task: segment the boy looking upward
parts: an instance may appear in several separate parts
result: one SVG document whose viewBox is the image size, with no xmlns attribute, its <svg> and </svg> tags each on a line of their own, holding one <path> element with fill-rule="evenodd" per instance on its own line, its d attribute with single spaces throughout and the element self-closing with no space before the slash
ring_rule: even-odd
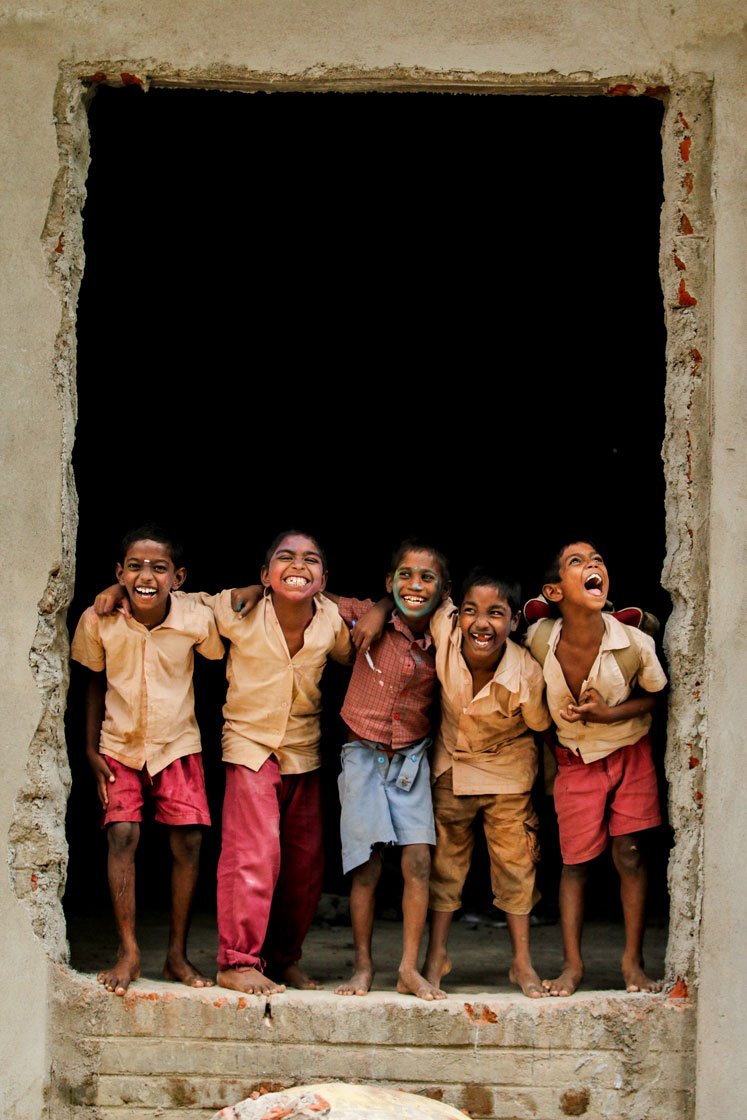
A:
<svg viewBox="0 0 747 1120">
<path fill-rule="evenodd" d="M 349 982 L 338 987 L 337 993 L 363 995 L 370 990 L 374 974 L 372 943 L 376 888 L 382 872 L 381 847 L 395 843 L 402 847 L 403 900 L 403 948 L 397 990 L 427 1000 L 444 998 L 444 992 L 418 972 L 418 953 L 427 914 L 431 847 L 435 841 L 428 758 L 431 707 L 436 689 L 435 655 L 428 622 L 450 589 L 447 561 L 438 550 L 415 540 L 403 542 L 394 554 L 385 587 L 395 602 L 383 616 L 384 630 L 365 653 L 359 649 L 341 713 L 349 734 L 342 751 L 342 771 L 339 778 L 343 871 L 352 873 L 350 904 L 355 951 L 354 972 Z M 339 597 L 338 606 L 343 619 L 353 626 L 374 608 L 373 602 Z"/>
<path fill-rule="evenodd" d="M 108 877 L 119 942 L 117 962 L 97 977 L 107 990 L 121 996 L 140 973 L 140 957 L 135 930 L 135 859 L 145 794 L 155 800 L 155 820 L 168 825 L 172 861 L 170 934 L 163 976 L 198 988 L 212 984 L 187 960 L 186 945 L 192 904 L 198 877 L 201 828 L 210 824 L 201 757 L 201 741 L 194 713 L 193 650 L 210 659 L 221 659 L 224 650 L 209 609 L 171 596 L 186 579 L 179 546 L 158 525 L 146 524 L 126 534 L 115 574 L 129 604 L 129 612 L 100 617 L 89 607 L 78 622 L 70 655 L 89 670 L 86 694 L 86 753 L 95 777 L 108 843 Z"/>
<path fill-rule="evenodd" d="M 430 883 L 430 937 L 423 973 L 434 987 L 452 969 L 446 946 L 453 913 L 461 907 L 461 896 L 472 856 L 476 823 L 481 816 L 489 854 L 494 905 L 505 912 L 513 956 L 509 977 L 531 999 L 546 995 L 531 960 L 529 915 L 539 896 L 534 883 L 539 850 L 537 839 L 538 820 L 530 797 L 537 770 L 537 751 L 532 731 L 543 731 L 552 723 L 544 699 L 544 683 L 541 668 L 528 652 L 509 639 L 519 620 L 520 589 L 482 569 L 474 569 L 465 580 L 459 611 L 451 605 L 439 611 L 429 624 L 436 648 L 436 669 L 441 688 L 441 720 L 431 763 L 436 837 Z"/>
<path fill-rule="evenodd" d="M 624 626 L 604 610 L 610 588 L 607 568 L 599 551 L 589 541 L 576 541 L 562 547 L 545 577 L 543 595 L 561 614 L 552 629 L 543 666 L 548 705 L 556 728 L 558 769 L 554 793 L 563 863 L 560 887 L 560 917 L 565 961 L 560 976 L 543 984 L 552 996 L 572 995 L 584 976 L 581 949 L 585 889 L 591 861 L 602 853 L 611 837 L 613 863 L 620 877 L 625 936 L 622 970 L 627 992 L 658 991 L 662 986 L 645 975 L 642 955 L 647 877 L 636 834 L 661 823 L 656 777 L 648 733 L 657 693 L 668 684 L 651 638 L 636 628 Z M 637 668 L 627 680 L 616 653 L 633 645 Z M 527 631 L 527 645 L 531 645 L 537 623 Z"/>
</svg>

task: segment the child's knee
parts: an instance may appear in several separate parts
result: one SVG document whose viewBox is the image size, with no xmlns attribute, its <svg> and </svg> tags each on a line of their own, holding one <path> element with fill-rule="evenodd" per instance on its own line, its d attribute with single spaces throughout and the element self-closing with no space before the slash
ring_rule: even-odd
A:
<svg viewBox="0 0 747 1120">
<path fill-rule="evenodd" d="M 366 862 L 353 869 L 352 874 L 352 880 L 354 885 L 367 888 L 372 888 L 377 885 L 381 875 L 382 867 L 382 861 L 379 852 L 374 852 Z"/>
<path fill-rule="evenodd" d="M 138 844 L 140 830 L 138 822 L 115 822 L 109 825 L 107 832 L 109 850 L 114 854 L 120 855 L 133 854 Z"/>
<path fill-rule="evenodd" d="M 635 875 L 643 869 L 643 860 L 636 836 L 632 835 L 613 837 L 612 852 L 615 865 L 620 874 Z"/>
<path fill-rule="evenodd" d="M 405 878 L 428 882 L 430 877 L 431 859 L 430 848 L 426 845 L 406 845 L 402 852 L 402 871 Z"/>
<path fill-rule="evenodd" d="M 171 827 L 170 836 L 170 842 L 173 856 L 188 862 L 196 863 L 199 859 L 202 841 L 202 831 L 199 827 L 189 826 Z"/>
</svg>

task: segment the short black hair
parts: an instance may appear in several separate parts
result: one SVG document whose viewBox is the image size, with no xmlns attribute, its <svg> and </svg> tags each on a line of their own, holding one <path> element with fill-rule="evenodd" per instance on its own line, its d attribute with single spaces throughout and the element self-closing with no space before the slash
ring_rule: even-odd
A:
<svg viewBox="0 0 747 1120">
<path fill-rule="evenodd" d="M 442 580 L 444 584 L 450 582 L 450 574 L 448 561 L 444 553 L 430 542 L 417 537 L 411 537 L 402 540 L 392 553 L 390 570 L 390 574 L 394 574 L 399 567 L 405 554 L 410 551 L 428 552 L 434 557 L 441 571 Z"/>
<path fill-rule="evenodd" d="M 461 603 L 465 600 L 469 591 L 474 587 L 490 587 L 495 589 L 498 593 L 508 604 L 513 615 L 520 613 L 522 600 L 522 593 L 520 585 L 515 582 L 504 580 L 488 569 L 483 567 L 474 567 L 470 571 L 463 582 L 461 592 Z"/>
<path fill-rule="evenodd" d="M 603 555 L 603 553 L 589 536 L 582 534 L 567 538 L 566 542 L 560 546 L 551 562 L 546 569 L 542 580 L 543 586 L 547 583 L 558 583 L 560 580 L 560 561 L 565 550 L 573 544 L 583 542 L 589 544 L 596 551 Z"/>
<path fill-rule="evenodd" d="M 163 545 L 167 548 L 175 568 L 183 567 L 184 560 L 184 552 L 181 544 L 175 536 L 165 527 L 155 522 L 146 522 L 126 532 L 122 539 L 121 546 L 120 562 L 123 563 L 129 549 L 135 542 L 143 540 L 151 540 Z"/>
<path fill-rule="evenodd" d="M 294 528 L 290 528 L 282 531 L 276 535 L 266 552 L 263 564 L 263 567 L 268 568 L 273 555 L 284 539 L 290 536 L 303 536 L 312 541 L 321 556 L 323 568 L 326 573 L 327 569 L 327 561 L 326 552 L 315 535 L 303 529 Z"/>
</svg>

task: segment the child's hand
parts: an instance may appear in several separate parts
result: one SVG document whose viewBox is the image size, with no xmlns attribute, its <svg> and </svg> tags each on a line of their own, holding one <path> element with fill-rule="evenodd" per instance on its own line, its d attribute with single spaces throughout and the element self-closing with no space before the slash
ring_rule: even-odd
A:
<svg viewBox="0 0 747 1120">
<path fill-rule="evenodd" d="M 87 757 L 95 778 L 99 800 L 105 809 L 108 807 L 109 798 L 108 791 L 108 784 L 113 783 L 115 778 L 108 766 L 105 757 L 97 752 L 87 752 Z"/>
<path fill-rule="evenodd" d="M 614 709 L 607 705 L 595 688 L 589 688 L 583 696 L 579 704 L 569 703 L 565 708 L 560 710 L 561 717 L 568 722 L 594 722 L 607 723 L 612 722 Z"/>
<path fill-rule="evenodd" d="M 365 654 L 373 643 L 382 635 L 387 619 L 392 609 L 392 602 L 389 598 L 378 601 L 361 619 L 356 621 L 352 628 L 351 637 L 352 643 L 358 652 Z"/>
<path fill-rule="evenodd" d="M 97 615 L 104 616 L 112 614 L 119 610 L 128 618 L 132 617 L 129 600 L 123 587 L 118 583 L 110 586 L 105 590 L 97 595 L 94 601 L 94 610 Z"/>
<path fill-rule="evenodd" d="M 260 585 L 250 585 L 245 587 L 232 589 L 231 594 L 231 601 L 232 609 L 243 619 L 257 606 L 263 595 L 263 587 Z"/>
</svg>

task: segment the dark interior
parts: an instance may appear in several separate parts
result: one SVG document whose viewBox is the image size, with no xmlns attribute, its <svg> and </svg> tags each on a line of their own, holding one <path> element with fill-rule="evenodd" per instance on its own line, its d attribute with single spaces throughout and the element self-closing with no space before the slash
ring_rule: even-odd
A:
<svg viewBox="0 0 747 1120">
<path fill-rule="evenodd" d="M 331 590 L 378 597 L 392 549 L 403 536 L 424 534 L 449 555 L 456 588 L 474 562 L 491 563 L 534 595 L 557 544 L 583 536 L 605 551 L 616 605 L 641 604 L 665 621 L 671 606 L 659 582 L 664 552 L 664 326 L 658 271 L 662 104 L 651 98 L 487 96 L 426 93 L 242 93 L 103 87 L 90 102 L 91 160 L 84 213 L 85 269 L 78 307 L 78 422 L 73 462 L 80 503 L 76 590 L 69 614 L 71 630 L 97 591 L 110 583 L 123 531 L 150 518 L 168 523 L 187 547 L 188 589 L 214 590 L 256 580 L 266 544 L 285 526 L 309 527 L 328 549 Z M 93 785 L 83 760 L 81 674 L 74 669 L 67 720 L 73 783 L 68 816 L 70 863 L 65 906 L 71 916 L 108 907 L 103 839 Z M 196 669 L 197 700 L 214 826 L 205 843 L 199 906 L 212 907 L 222 791 L 220 735 L 224 666 L 202 663 Z M 325 675 L 326 890 L 345 894 L 339 862 L 335 777 L 346 672 L 333 665 Z M 145 829 L 138 871 L 138 896 L 147 905 L 168 908 L 166 842 L 157 829 Z M 544 804 L 545 858 L 541 866 L 544 914 L 554 916 L 558 861 L 551 806 Z M 651 836 L 652 916 L 666 916 L 667 827 Z M 604 917 L 618 916 L 615 876 L 602 871 L 590 905 Z M 489 909 L 491 896 L 480 852 L 464 904 Z M 654 735 L 662 758 L 664 712 Z M 396 868 L 390 880 L 391 901 L 397 898 Z"/>
</svg>

